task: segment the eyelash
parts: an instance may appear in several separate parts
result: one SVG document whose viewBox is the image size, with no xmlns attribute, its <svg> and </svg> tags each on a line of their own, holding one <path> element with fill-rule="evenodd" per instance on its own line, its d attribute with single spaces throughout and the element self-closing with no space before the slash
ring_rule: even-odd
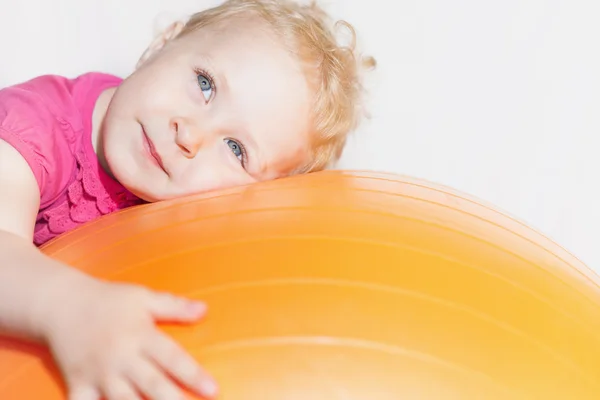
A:
<svg viewBox="0 0 600 400">
<path fill-rule="evenodd" d="M 204 76 L 208 79 L 211 86 L 212 91 L 213 89 L 213 95 L 212 93 L 211 100 L 215 96 L 217 92 L 217 88 L 215 84 L 215 80 L 213 74 L 206 70 L 195 66 L 194 70 L 196 81 L 197 83 L 197 79 L 198 75 L 200 75 Z"/>
<path fill-rule="evenodd" d="M 231 138 L 226 138 L 226 140 L 229 140 L 234 142 L 240 147 L 242 159 L 241 158 L 240 162 L 243 168 L 247 168 L 246 167 L 248 163 L 248 156 L 247 151 L 244 145 L 238 140 Z"/>
</svg>

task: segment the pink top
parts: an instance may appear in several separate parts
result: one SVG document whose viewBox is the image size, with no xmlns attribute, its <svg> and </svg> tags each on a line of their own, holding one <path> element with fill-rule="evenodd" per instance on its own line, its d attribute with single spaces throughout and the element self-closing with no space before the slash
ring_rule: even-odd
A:
<svg viewBox="0 0 600 400">
<path fill-rule="evenodd" d="M 59 235 L 101 216 L 142 202 L 102 170 L 92 145 L 91 135 L 92 125 L 92 115 L 96 101 L 103 90 L 119 85 L 122 79 L 109 75 L 94 72 L 72 79 L 56 76 L 42 76 L 20 84 L 0 90 L 0 138 L 15 147 L 30 165 L 39 186 L 41 196 L 34 234 L 34 243 L 38 246 Z"/>
</svg>

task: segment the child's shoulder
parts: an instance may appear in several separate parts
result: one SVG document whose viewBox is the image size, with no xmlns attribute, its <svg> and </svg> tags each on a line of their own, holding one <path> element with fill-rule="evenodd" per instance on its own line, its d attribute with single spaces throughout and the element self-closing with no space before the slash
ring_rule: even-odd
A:
<svg viewBox="0 0 600 400">
<path fill-rule="evenodd" d="M 108 87 L 117 85 L 121 82 L 120 78 L 107 74 L 92 72 L 72 78 L 56 75 L 45 75 L 36 77 L 24 82 L 0 89 L 0 127 L 6 130 L 18 130 L 23 124 L 30 125 L 38 122 L 44 125 L 56 123 L 71 123 L 76 124 L 82 119 L 82 115 L 93 109 L 96 100 L 101 91 Z"/>
<path fill-rule="evenodd" d="M 54 198 L 65 186 L 72 177 L 75 166 L 75 153 L 80 151 L 85 142 L 91 140 L 91 121 L 93 110 L 98 97 L 105 89 L 118 85 L 122 79 L 111 75 L 99 73 L 87 73 L 74 78 L 55 75 L 40 76 L 18 84 L 0 89 L 0 138 L 16 149 L 23 157 L 32 169 L 42 192 L 42 201 Z"/>
</svg>

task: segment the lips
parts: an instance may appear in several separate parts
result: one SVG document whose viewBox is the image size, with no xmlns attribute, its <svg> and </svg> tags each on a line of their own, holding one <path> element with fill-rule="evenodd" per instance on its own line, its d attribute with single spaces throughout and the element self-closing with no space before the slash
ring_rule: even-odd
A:
<svg viewBox="0 0 600 400">
<path fill-rule="evenodd" d="M 159 167 L 168 175 L 168 173 L 165 168 L 161 158 L 156 149 L 153 143 L 149 138 L 146 133 L 144 129 L 143 130 L 144 142 L 146 150 L 152 159 L 157 165 Z"/>
</svg>

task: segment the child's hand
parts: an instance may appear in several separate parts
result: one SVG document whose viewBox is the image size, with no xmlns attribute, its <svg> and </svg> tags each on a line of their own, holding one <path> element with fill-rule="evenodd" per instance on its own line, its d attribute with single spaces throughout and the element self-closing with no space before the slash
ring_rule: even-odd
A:
<svg viewBox="0 0 600 400">
<path fill-rule="evenodd" d="M 184 399 L 183 394 L 171 377 L 201 396 L 210 397 L 215 396 L 216 386 L 211 378 L 196 364 L 195 360 L 166 335 L 155 327 L 155 320 L 187 322 L 195 321 L 204 315 L 206 308 L 202 303 L 195 303 L 166 294 L 152 292 L 137 286 L 90 281 L 83 287 L 73 287 L 63 300 L 54 305 L 45 330 L 46 336 L 56 360 L 62 371 L 68 387 L 70 400 L 100 400 L 141 399 L 140 393 L 151 400 L 167 400 Z"/>
</svg>

